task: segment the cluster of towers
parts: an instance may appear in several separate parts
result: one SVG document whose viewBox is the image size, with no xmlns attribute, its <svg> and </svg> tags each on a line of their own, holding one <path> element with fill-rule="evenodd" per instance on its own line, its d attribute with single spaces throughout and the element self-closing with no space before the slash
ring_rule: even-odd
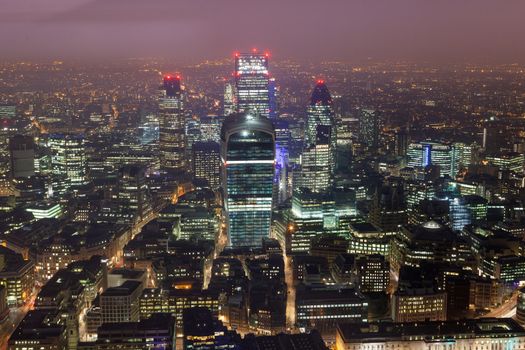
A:
<svg viewBox="0 0 525 350">
<path fill-rule="evenodd" d="M 289 191 L 288 186 L 289 169 L 288 160 L 289 131 L 285 121 L 279 119 L 277 112 L 277 90 L 275 81 L 269 74 L 269 54 L 255 51 L 250 53 L 235 53 L 234 84 L 226 84 L 224 98 L 224 119 L 220 133 L 220 187 L 223 200 L 224 216 L 228 232 L 228 246 L 233 247 L 256 247 L 261 245 L 264 238 L 269 236 L 273 209 Z M 329 190 L 333 184 L 336 156 L 336 128 L 331 96 L 324 82 L 319 79 L 314 89 L 307 110 L 305 137 L 300 165 L 293 177 L 294 188 L 315 193 L 322 193 Z M 185 124 L 188 118 L 184 105 L 184 94 L 179 75 L 166 75 L 160 90 L 159 103 L 159 114 L 160 133 L 159 144 L 161 169 L 174 174 L 184 173 L 188 168 L 187 150 L 185 136 Z"/>
</svg>

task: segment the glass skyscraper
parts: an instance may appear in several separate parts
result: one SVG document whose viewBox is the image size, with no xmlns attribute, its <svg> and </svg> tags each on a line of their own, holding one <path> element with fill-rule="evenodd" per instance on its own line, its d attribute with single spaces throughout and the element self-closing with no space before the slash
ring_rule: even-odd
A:
<svg viewBox="0 0 525 350">
<path fill-rule="evenodd" d="M 260 53 L 256 51 L 250 53 L 235 53 L 235 79 L 237 99 L 236 100 L 238 112 L 249 112 L 253 114 L 258 114 L 264 117 L 269 117 L 270 110 L 269 89 L 269 76 L 268 63 L 269 55 Z"/>
<path fill-rule="evenodd" d="M 163 84 L 159 91 L 159 145 L 160 163 L 161 169 L 170 172 L 182 172 L 186 170 L 185 126 L 186 115 L 184 109 L 184 95 L 179 76 L 167 75 L 164 77 Z"/>
<path fill-rule="evenodd" d="M 239 113 L 228 116 L 222 126 L 221 135 L 221 180 L 224 193 L 224 206 L 226 213 L 228 232 L 228 245 L 235 248 L 240 247 L 259 247 L 262 243 L 262 239 L 269 236 L 271 220 L 275 153 L 275 132 L 272 123 L 266 118 L 256 114 L 244 113 Z"/>
<path fill-rule="evenodd" d="M 329 190 L 332 183 L 335 167 L 335 159 L 337 142 L 335 118 L 332 106 L 332 99 L 328 89 L 323 81 L 319 79 L 312 93 L 310 103 L 307 108 L 306 139 L 306 143 L 301 156 L 301 167 L 300 174 L 293 186 L 297 188 L 303 187 L 307 188 L 313 192 L 321 192 Z"/>
<path fill-rule="evenodd" d="M 314 144 L 317 136 L 317 127 L 321 125 L 328 126 L 333 129 L 332 133 L 332 138 L 334 145 L 334 151 L 335 149 L 335 144 L 336 136 L 335 129 L 336 129 L 334 112 L 332 106 L 332 99 L 329 91 L 323 80 L 319 80 L 314 88 L 312 92 L 310 103 L 307 108 L 306 141 L 307 145 L 311 145 Z"/>
</svg>

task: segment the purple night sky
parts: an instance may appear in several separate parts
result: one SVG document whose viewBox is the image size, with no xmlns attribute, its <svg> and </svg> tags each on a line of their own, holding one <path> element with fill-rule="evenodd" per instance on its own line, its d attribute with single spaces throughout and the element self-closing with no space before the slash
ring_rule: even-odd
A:
<svg viewBox="0 0 525 350">
<path fill-rule="evenodd" d="M 230 56 L 234 50 L 244 50 L 254 47 L 269 49 L 274 57 L 302 59 L 343 59 L 360 60 L 368 57 L 436 61 L 525 62 L 525 1 L 519 0 L 239 0 L 0 0 L 0 59 L 22 58 L 27 59 L 135 57 L 166 56 L 181 60 L 189 60 Z"/>
</svg>

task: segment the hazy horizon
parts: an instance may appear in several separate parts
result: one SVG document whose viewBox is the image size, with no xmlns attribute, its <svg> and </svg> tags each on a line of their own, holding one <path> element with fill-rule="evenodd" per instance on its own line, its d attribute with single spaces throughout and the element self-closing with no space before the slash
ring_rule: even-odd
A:
<svg viewBox="0 0 525 350">
<path fill-rule="evenodd" d="M 92 60 L 133 57 L 164 57 L 186 62 L 229 57 L 236 50 L 245 51 L 255 47 L 270 50 L 273 56 L 282 59 L 363 61 L 370 57 L 377 60 L 401 60 L 435 62 L 479 62 L 504 63 L 525 62 L 525 45 L 521 44 L 525 26 L 522 16 L 525 11 L 525 2 L 518 0 L 501 1 L 473 0 L 458 1 L 374 0 L 285 0 L 252 1 L 234 0 L 195 0 L 189 1 L 167 0 L 4 0 L 0 10 L 0 60 L 24 59 L 31 60 L 61 59 Z"/>
</svg>

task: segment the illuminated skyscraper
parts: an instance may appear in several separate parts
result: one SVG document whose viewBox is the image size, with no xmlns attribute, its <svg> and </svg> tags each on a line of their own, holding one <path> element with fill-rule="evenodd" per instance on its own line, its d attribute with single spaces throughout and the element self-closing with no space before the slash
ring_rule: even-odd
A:
<svg viewBox="0 0 525 350">
<path fill-rule="evenodd" d="M 251 53 L 235 54 L 235 77 L 237 110 L 240 112 L 248 112 L 268 118 L 270 110 L 269 103 L 269 85 L 268 54 L 261 54 L 255 50 Z"/>
<path fill-rule="evenodd" d="M 141 221 L 148 215 L 151 210 L 151 206 L 148 187 L 146 183 L 145 168 L 141 166 L 133 165 L 126 165 L 119 169 L 118 176 L 117 196 L 119 207 L 119 220 L 124 223 L 133 223 Z"/>
<path fill-rule="evenodd" d="M 273 125 L 267 118 L 247 113 L 232 114 L 225 120 L 221 132 L 221 180 L 224 193 L 224 206 L 226 213 L 230 247 L 257 247 L 262 245 L 262 238 L 269 236 L 270 230 L 273 188 L 275 149 L 275 133 Z"/>
<path fill-rule="evenodd" d="M 331 137 L 334 145 L 334 152 L 335 150 L 336 135 L 335 128 L 336 130 L 335 118 L 332 105 L 332 99 L 329 91 L 323 80 L 318 80 L 318 81 L 312 92 L 310 103 L 307 108 L 307 120 L 305 136 L 307 145 L 311 145 L 314 144 L 317 137 L 317 127 L 321 125 L 328 126 L 333 130 Z"/>
<path fill-rule="evenodd" d="M 185 122 L 186 116 L 184 106 L 184 93 L 181 84 L 180 76 L 167 75 L 164 77 L 163 84 L 159 91 L 159 143 L 160 163 L 161 169 L 169 172 L 180 173 L 186 171 L 185 134 Z"/>
<path fill-rule="evenodd" d="M 327 191 L 332 183 L 335 166 L 336 145 L 337 141 L 335 120 L 330 93 L 323 80 L 319 80 L 313 90 L 310 103 L 307 108 L 307 119 L 305 136 L 306 140 L 305 147 L 301 156 L 301 168 L 299 177 L 294 185 L 297 189 L 302 187 L 307 188 L 313 192 L 320 192 Z"/>
<path fill-rule="evenodd" d="M 201 141 L 193 144 L 192 151 L 192 160 L 193 178 L 206 181 L 209 186 L 214 189 L 219 188 L 220 176 L 220 147 L 219 143 L 211 141 Z"/>
<path fill-rule="evenodd" d="M 49 136 L 48 143 L 52 153 L 52 174 L 65 180 L 60 184 L 66 187 L 73 187 L 87 184 L 86 167 L 85 141 L 83 135 L 79 134 L 52 134 Z"/>
<path fill-rule="evenodd" d="M 276 197 L 273 204 L 279 204 L 285 201 L 291 194 L 291 188 L 289 166 L 289 161 L 290 133 L 288 120 L 274 120 L 273 125 L 274 123 L 276 138 L 276 147 L 275 145 L 276 153 L 275 157 L 276 165 L 276 175 L 275 184 L 277 185 L 276 192 Z"/>
<path fill-rule="evenodd" d="M 331 142 L 331 134 L 333 129 L 325 125 L 319 125 L 317 129 L 316 137 L 313 143 L 305 148 L 301 156 L 301 169 L 298 178 L 296 178 L 295 188 L 306 188 L 313 192 L 319 193 L 328 191 L 332 184 L 333 176 L 334 153 Z"/>
</svg>

